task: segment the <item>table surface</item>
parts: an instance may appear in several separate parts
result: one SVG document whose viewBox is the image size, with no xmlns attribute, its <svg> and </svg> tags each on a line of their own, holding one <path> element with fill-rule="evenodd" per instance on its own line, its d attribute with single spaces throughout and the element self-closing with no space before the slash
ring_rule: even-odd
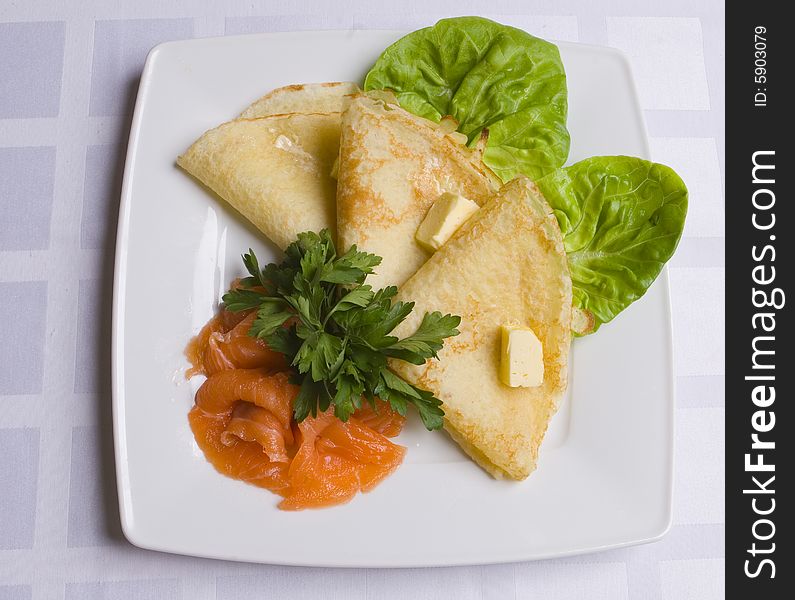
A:
<svg viewBox="0 0 795 600">
<path fill-rule="evenodd" d="M 369 598 L 542 599 L 715 599 L 724 597 L 724 308 L 724 13 L 720 0 L 564 0 L 420 1 L 380 3 L 366 0 L 339 0 L 331 15 L 323 1 L 278 3 L 243 0 L 139 0 L 135 2 L 88 0 L 82 2 L 16 1 L 0 2 L 0 312 L 3 316 L 0 350 L 0 599 L 140 599 Z M 546 38 L 613 46 L 629 55 L 645 114 L 653 159 L 676 168 L 690 188 L 690 209 L 682 242 L 670 265 L 677 394 L 674 523 L 664 540 L 651 545 L 565 559 L 494 566 L 404 570 L 360 570 L 289 568 L 196 559 L 139 550 L 123 540 L 119 525 L 112 452 L 109 367 L 111 279 L 121 171 L 137 82 L 147 49 L 165 40 L 271 31 L 322 29 L 412 29 L 458 14 L 482 14 Z"/>
</svg>

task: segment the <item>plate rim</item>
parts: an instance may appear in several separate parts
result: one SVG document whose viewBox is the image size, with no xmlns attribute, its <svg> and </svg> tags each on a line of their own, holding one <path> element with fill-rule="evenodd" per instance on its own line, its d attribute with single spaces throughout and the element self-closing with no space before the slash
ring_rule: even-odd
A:
<svg viewBox="0 0 795 600">
<path fill-rule="evenodd" d="M 116 483 L 122 532 L 131 545 L 144 549 L 182 555 L 259 564 L 312 567 L 349 568 L 409 568 L 499 564 L 569 557 L 653 543 L 664 537 L 672 528 L 675 460 L 676 377 L 674 371 L 673 328 L 669 268 L 666 263 L 657 279 L 664 287 L 665 320 L 664 333 L 668 347 L 667 356 L 670 368 L 666 374 L 671 392 L 667 416 L 669 423 L 666 434 L 667 457 L 665 511 L 664 520 L 659 524 L 649 528 L 650 533 L 643 537 L 612 543 L 578 547 L 568 551 L 546 552 L 510 552 L 490 558 L 479 559 L 455 558 L 431 563 L 404 561 L 399 563 L 375 560 L 363 563 L 328 561 L 310 563 L 287 560 L 263 560 L 245 556 L 186 550 L 140 538 L 134 524 L 127 457 L 127 448 L 124 376 L 124 351 L 129 223 L 132 198 L 133 167 L 139 144 L 147 94 L 158 57 L 165 48 L 202 43 L 220 43 L 242 38 L 307 37 L 355 32 L 406 35 L 408 31 L 391 29 L 326 29 L 312 30 L 269 32 L 168 41 L 156 45 L 148 52 L 141 74 L 132 116 L 123 172 L 115 246 L 111 324 L 111 395 Z M 613 54 L 627 71 L 632 101 L 640 118 L 641 136 L 646 158 L 650 157 L 647 127 L 630 61 L 625 52 L 612 47 L 576 42 L 554 41 L 555 45 L 583 48 Z"/>
</svg>

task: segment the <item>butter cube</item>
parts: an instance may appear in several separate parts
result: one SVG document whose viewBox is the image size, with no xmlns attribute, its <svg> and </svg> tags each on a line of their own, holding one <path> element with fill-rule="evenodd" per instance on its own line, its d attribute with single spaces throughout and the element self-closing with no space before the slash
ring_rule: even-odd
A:
<svg viewBox="0 0 795 600">
<path fill-rule="evenodd" d="M 415 237 L 416 241 L 426 249 L 432 252 L 436 250 L 449 240 L 455 232 L 479 207 L 475 202 L 456 194 L 444 192 L 433 204 L 417 230 Z"/>
<path fill-rule="evenodd" d="M 530 328 L 513 325 L 503 325 L 501 329 L 501 355 L 500 378 L 503 383 L 511 387 L 537 387 L 543 383 L 544 371 L 543 351 L 542 344 L 535 334 Z"/>
</svg>

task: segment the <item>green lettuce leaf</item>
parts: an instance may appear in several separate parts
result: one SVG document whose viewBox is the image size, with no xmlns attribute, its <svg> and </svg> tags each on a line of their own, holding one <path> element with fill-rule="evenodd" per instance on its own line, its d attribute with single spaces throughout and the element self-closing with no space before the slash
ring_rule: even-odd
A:
<svg viewBox="0 0 795 600">
<path fill-rule="evenodd" d="M 573 283 L 574 306 L 593 319 L 593 327 L 577 333 L 589 333 L 611 320 L 630 304 L 642 296 L 660 273 L 664 264 L 674 253 L 683 230 L 687 209 L 688 191 L 680 177 L 670 167 L 637 158 L 622 156 L 591 157 L 538 179 L 537 184 L 553 209 L 562 230 Z"/>
<path fill-rule="evenodd" d="M 452 115 L 459 123 L 458 130 L 467 135 L 471 145 L 476 143 L 483 129 L 488 128 L 488 141 L 483 160 L 505 182 L 521 172 L 535 179 L 564 164 L 568 155 L 570 139 L 566 128 L 567 93 L 565 72 L 556 46 L 520 30 L 478 17 L 460 17 L 440 20 L 436 25 L 413 32 L 399 40 L 385 50 L 365 78 L 364 90 L 389 89 L 394 92 L 401 106 L 410 112 L 437 122 L 446 115 Z"/>
</svg>

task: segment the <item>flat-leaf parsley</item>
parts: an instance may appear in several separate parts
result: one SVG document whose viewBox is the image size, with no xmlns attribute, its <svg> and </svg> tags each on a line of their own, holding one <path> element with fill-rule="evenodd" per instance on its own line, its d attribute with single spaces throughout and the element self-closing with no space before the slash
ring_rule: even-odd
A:
<svg viewBox="0 0 795 600">
<path fill-rule="evenodd" d="M 416 332 L 403 340 L 390 334 L 412 311 L 414 302 L 392 301 L 398 290 L 393 286 L 375 291 L 363 282 L 381 262 L 381 257 L 357 250 L 355 245 L 339 257 L 329 232 L 304 232 L 285 250 L 286 258 L 279 264 L 271 263 L 261 269 L 253 250 L 242 257 L 249 276 L 241 280 L 239 287 L 230 290 L 222 297 L 227 310 L 236 311 L 255 309 L 258 313 L 248 334 L 265 341 L 270 348 L 286 355 L 298 372 L 295 382 L 301 386 L 294 407 L 295 419 L 300 422 L 310 414 L 315 415 L 333 405 L 335 415 L 345 422 L 364 399 L 374 405 L 376 396 L 387 402 L 401 415 L 406 415 L 408 405 L 415 405 L 426 428 L 430 430 L 441 428 L 444 414 L 439 400 L 430 392 L 412 385 L 387 368 L 387 359 L 397 359 L 419 365 L 436 356 L 446 338 L 457 335 L 461 317 L 438 312 L 426 313 Z"/>
</svg>

